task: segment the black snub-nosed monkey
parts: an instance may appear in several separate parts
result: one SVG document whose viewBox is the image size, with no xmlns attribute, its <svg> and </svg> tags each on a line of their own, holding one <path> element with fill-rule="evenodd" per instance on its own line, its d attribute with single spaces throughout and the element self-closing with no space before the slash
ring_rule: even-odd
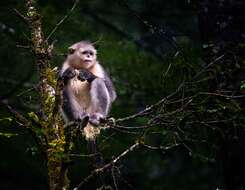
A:
<svg viewBox="0 0 245 190">
<path fill-rule="evenodd" d="M 62 110 L 67 121 L 76 121 L 88 119 L 88 123 L 84 130 L 85 137 L 88 139 L 93 139 L 99 132 L 98 128 L 94 127 L 99 124 L 100 120 L 106 118 L 109 111 L 112 103 L 116 98 L 116 93 L 113 86 L 112 82 L 109 77 L 105 71 L 99 63 L 97 59 L 97 52 L 93 44 L 87 41 L 82 41 L 72 45 L 68 49 L 69 53 L 62 67 L 60 72 L 60 76 L 64 81 L 65 86 L 63 92 L 63 108 Z"/>
</svg>

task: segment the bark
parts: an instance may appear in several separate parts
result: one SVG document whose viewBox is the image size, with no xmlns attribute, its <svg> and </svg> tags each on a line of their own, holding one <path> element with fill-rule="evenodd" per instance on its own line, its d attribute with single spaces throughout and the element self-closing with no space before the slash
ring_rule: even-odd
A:
<svg viewBox="0 0 245 190">
<path fill-rule="evenodd" d="M 64 152 L 69 150 L 64 146 L 68 146 L 65 142 L 65 138 L 63 125 L 61 116 L 58 112 L 60 103 L 62 102 L 61 93 L 62 83 L 56 81 L 55 72 L 52 70 L 50 62 L 50 50 L 48 44 L 45 40 L 42 30 L 42 25 L 41 16 L 38 12 L 36 8 L 36 0 L 26 0 L 27 14 L 26 19 L 30 28 L 31 36 L 32 49 L 35 57 L 36 65 L 38 70 L 39 76 L 39 84 L 40 106 L 40 110 L 39 123 L 44 132 L 45 137 L 46 141 L 46 145 L 43 145 L 46 155 L 48 172 L 49 190 L 68 189 L 69 185 L 69 181 L 67 177 L 67 164 L 68 160 L 66 152 Z M 55 96 L 52 92 L 55 88 L 56 91 Z"/>
</svg>

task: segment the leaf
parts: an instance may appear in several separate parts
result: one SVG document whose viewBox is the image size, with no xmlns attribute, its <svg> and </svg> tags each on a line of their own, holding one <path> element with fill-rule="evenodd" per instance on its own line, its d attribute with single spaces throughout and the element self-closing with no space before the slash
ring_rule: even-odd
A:
<svg viewBox="0 0 245 190">
<path fill-rule="evenodd" d="M 28 116 L 36 122 L 40 121 L 39 120 L 38 116 L 33 112 L 30 112 L 29 111 Z"/>
<path fill-rule="evenodd" d="M 12 133 L 4 133 L 0 132 L 0 136 L 2 136 L 8 138 L 15 136 L 19 135 L 18 134 Z"/>
<path fill-rule="evenodd" d="M 7 117 L 5 118 L 0 119 L 0 122 L 9 121 L 10 122 L 14 120 L 10 117 Z"/>
<path fill-rule="evenodd" d="M 245 89 L 245 81 L 242 81 L 241 84 L 240 89 Z"/>
</svg>

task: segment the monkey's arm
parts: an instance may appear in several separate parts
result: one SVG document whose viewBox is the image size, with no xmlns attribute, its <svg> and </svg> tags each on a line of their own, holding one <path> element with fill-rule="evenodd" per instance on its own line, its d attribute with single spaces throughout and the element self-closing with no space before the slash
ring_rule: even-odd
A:
<svg viewBox="0 0 245 190">
<path fill-rule="evenodd" d="M 74 69 L 69 67 L 65 70 L 60 72 L 59 77 L 60 78 L 64 81 L 65 85 L 67 84 L 68 80 L 74 78 L 76 75 L 76 73 Z"/>
<path fill-rule="evenodd" d="M 104 119 L 107 115 L 112 101 L 109 94 L 108 90 L 105 84 L 105 80 L 102 78 L 95 78 L 91 84 L 90 95 L 91 93 L 91 109 L 90 122 L 94 124 L 99 124 L 100 120 L 100 119 Z"/>
<path fill-rule="evenodd" d="M 105 84 L 109 93 L 111 101 L 111 102 L 115 101 L 115 100 L 117 96 L 114 85 L 113 84 L 110 78 L 106 72 L 105 74 L 105 78 L 104 81 L 105 79 Z"/>
</svg>

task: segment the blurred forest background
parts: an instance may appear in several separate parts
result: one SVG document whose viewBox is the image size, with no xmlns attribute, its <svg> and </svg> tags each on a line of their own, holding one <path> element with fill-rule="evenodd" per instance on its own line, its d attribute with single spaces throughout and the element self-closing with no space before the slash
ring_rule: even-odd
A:
<svg viewBox="0 0 245 190">
<path fill-rule="evenodd" d="M 141 147 L 129 153 L 116 164 L 107 174 L 111 189 L 194 190 L 208 190 L 215 189 L 244 190 L 245 186 L 245 118 L 244 114 L 245 76 L 245 0 L 174 0 L 170 1 L 152 0 L 80 0 L 73 11 L 69 11 L 75 2 L 69 0 L 38 0 L 38 7 L 42 16 L 43 28 L 46 38 L 64 15 L 69 16 L 50 37 L 49 42 L 55 41 L 51 67 L 60 67 L 71 44 L 86 39 L 96 43 L 100 62 L 110 74 L 115 85 L 118 97 L 112 108 L 110 116 L 114 118 L 122 118 L 140 111 L 175 92 L 165 104 L 146 117 L 139 117 L 124 123 L 124 127 L 103 131 L 98 140 L 105 162 L 109 162 L 136 142 L 143 139 L 144 143 Z M 1 103 L 0 110 L 0 189 L 29 189 L 42 190 L 47 189 L 47 177 L 46 166 L 33 138 L 11 115 L 5 105 L 8 104 L 25 115 L 38 110 L 38 77 L 33 55 L 29 47 L 30 32 L 28 27 L 13 9 L 21 13 L 25 13 L 25 1 L 21 0 L 0 1 L 0 35 L 1 39 L 0 54 L 0 99 Z M 68 174 L 71 181 L 71 187 L 75 187 L 84 178 L 90 174 L 92 163 L 91 158 L 79 156 L 87 153 L 85 139 L 80 139 L 75 142 L 76 154 Z M 83 189 L 95 189 L 94 181 L 89 181 Z M 152 119 L 157 122 L 147 126 Z"/>
</svg>

